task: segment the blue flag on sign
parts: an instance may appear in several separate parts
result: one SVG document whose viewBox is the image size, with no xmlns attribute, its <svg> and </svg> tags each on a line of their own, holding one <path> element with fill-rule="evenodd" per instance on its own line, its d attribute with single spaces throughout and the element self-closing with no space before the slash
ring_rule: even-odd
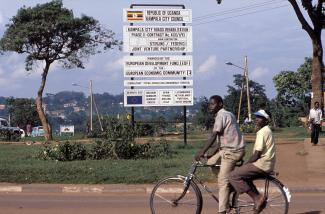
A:
<svg viewBox="0 0 325 214">
<path fill-rule="evenodd" d="M 127 99 L 127 104 L 142 104 L 142 96 L 128 96 Z"/>
</svg>

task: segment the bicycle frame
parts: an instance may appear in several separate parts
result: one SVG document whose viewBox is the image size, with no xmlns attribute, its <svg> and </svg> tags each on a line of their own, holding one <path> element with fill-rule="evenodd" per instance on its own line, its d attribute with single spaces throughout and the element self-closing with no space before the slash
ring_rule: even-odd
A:
<svg viewBox="0 0 325 214">
<path fill-rule="evenodd" d="M 219 200 L 217 196 L 209 189 L 207 185 L 204 184 L 195 174 L 195 173 L 197 169 L 198 168 L 215 167 L 220 168 L 220 164 L 210 165 L 205 164 L 199 161 L 197 161 L 192 164 L 187 176 L 185 177 L 184 186 L 185 187 L 183 192 L 180 197 L 173 202 L 173 203 L 177 204 L 177 202 L 183 198 L 187 191 L 189 187 L 191 182 L 193 182 L 197 185 L 198 184 L 200 184 L 203 188 L 215 201 L 219 203 Z M 269 183 L 270 180 L 274 180 L 282 186 L 284 185 L 278 180 L 270 175 L 266 175 L 261 177 L 265 179 L 264 192 L 265 197 L 268 197 Z M 231 204 L 231 208 L 238 208 L 236 207 Z M 256 188 L 255 191 L 257 191 Z"/>
<path fill-rule="evenodd" d="M 219 167 L 220 169 L 220 165 L 216 164 L 217 165 L 211 165 L 203 164 L 202 162 L 198 161 L 193 163 L 189 171 L 187 176 L 185 178 L 184 185 L 185 187 L 183 192 L 180 197 L 173 202 L 174 203 L 176 203 L 183 198 L 187 191 L 192 181 L 196 184 L 199 183 L 204 189 L 207 193 L 209 193 L 212 198 L 218 202 L 219 202 L 218 197 L 214 195 L 212 191 L 208 188 L 208 186 L 203 183 L 195 174 L 197 168 L 210 167 Z"/>
<path fill-rule="evenodd" d="M 191 167 L 186 176 L 179 175 L 165 178 L 158 182 L 151 193 L 150 200 L 150 205 L 152 213 L 155 213 L 155 207 L 164 207 L 160 201 L 164 202 L 170 207 L 182 207 L 189 200 L 188 196 L 192 197 L 194 194 L 194 204 L 190 203 L 187 205 L 197 205 L 196 212 L 197 214 L 201 212 L 203 204 L 202 193 L 202 187 L 218 204 L 218 195 L 213 193 L 209 188 L 196 174 L 197 168 L 208 167 L 213 167 L 220 168 L 220 164 L 212 165 L 208 165 L 199 161 L 192 163 Z M 254 184 L 255 190 L 257 193 L 265 195 L 267 199 L 267 205 L 270 210 L 277 209 L 278 206 L 281 214 L 288 214 L 290 198 L 291 197 L 289 189 L 284 186 L 281 182 L 270 174 L 266 174 L 252 180 L 251 184 Z M 237 194 L 232 188 L 229 198 L 229 211 L 234 210 L 236 214 L 243 213 L 252 212 L 254 208 L 254 202 L 247 194 Z M 165 196 L 159 194 L 164 192 L 165 184 L 168 188 L 168 183 L 171 182 L 171 184 L 176 181 L 180 191 L 175 194 L 171 194 L 167 191 Z M 158 213 L 165 213 L 165 210 L 161 211 Z M 157 203 L 156 198 L 158 198 Z"/>
</svg>

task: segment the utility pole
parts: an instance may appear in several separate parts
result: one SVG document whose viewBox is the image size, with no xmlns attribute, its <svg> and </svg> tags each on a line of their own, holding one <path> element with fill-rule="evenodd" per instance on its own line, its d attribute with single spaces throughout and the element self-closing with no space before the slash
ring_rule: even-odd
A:
<svg viewBox="0 0 325 214">
<path fill-rule="evenodd" d="M 245 63 L 244 70 L 246 82 L 247 97 L 248 113 L 248 117 L 250 123 L 252 121 L 251 114 L 251 110 L 250 95 L 249 83 L 248 72 L 248 67 L 247 56 L 245 56 Z"/>
<path fill-rule="evenodd" d="M 248 63 L 247 56 L 245 56 L 245 61 L 244 68 L 235 64 L 231 62 L 226 62 L 227 65 L 231 65 L 241 69 L 243 70 L 243 78 L 241 88 L 239 104 L 238 108 L 237 117 L 237 123 L 239 123 L 240 117 L 241 107 L 242 103 L 242 99 L 244 91 L 244 87 L 246 87 L 247 102 L 248 112 L 248 119 L 250 123 L 252 120 L 251 115 L 251 111 L 250 94 L 249 82 L 248 73 Z"/>
<path fill-rule="evenodd" d="M 92 84 L 92 80 L 90 80 L 90 87 L 89 85 L 90 93 L 90 131 L 93 131 L 93 95 Z"/>
<path fill-rule="evenodd" d="M 243 80 L 242 82 L 240 94 L 240 98 L 239 103 L 237 115 L 237 122 L 239 125 L 240 117 L 241 107 L 242 103 L 243 91 L 245 79 L 245 70 L 244 73 Z"/>
</svg>

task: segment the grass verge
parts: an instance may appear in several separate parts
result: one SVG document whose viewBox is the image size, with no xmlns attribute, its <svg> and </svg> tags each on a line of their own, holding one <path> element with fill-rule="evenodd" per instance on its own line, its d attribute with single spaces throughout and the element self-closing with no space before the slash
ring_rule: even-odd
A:
<svg viewBox="0 0 325 214">
<path fill-rule="evenodd" d="M 64 162 L 52 161 L 48 160 L 46 161 L 35 158 L 41 150 L 42 145 L 30 145 L 32 146 L 13 144 L 6 144 L 0 145 L 0 182 L 23 183 L 76 183 L 93 184 L 126 183 L 153 183 L 164 177 L 174 175 L 181 174 L 185 175 L 189 169 L 193 157 L 196 151 L 202 146 L 205 141 L 190 142 L 185 146 L 179 142 L 171 142 L 173 150 L 178 153 L 169 159 L 130 160 L 91 160 Z M 200 177 L 204 180 L 212 180 L 214 179 L 209 169 L 203 169 L 198 172 Z M 251 155 L 250 154 L 252 143 L 249 143 L 247 147 L 247 156 Z"/>
</svg>

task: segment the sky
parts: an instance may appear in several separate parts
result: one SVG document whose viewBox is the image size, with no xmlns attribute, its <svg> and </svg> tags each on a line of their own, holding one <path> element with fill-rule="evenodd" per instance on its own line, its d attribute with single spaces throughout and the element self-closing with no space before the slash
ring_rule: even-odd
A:
<svg viewBox="0 0 325 214">
<path fill-rule="evenodd" d="M 193 19 L 193 67 L 194 71 L 193 82 L 194 97 L 198 97 L 218 94 L 223 96 L 227 94 L 227 85 L 233 85 L 233 74 L 242 74 L 244 70 L 224 64 L 229 61 L 244 68 L 244 59 L 247 55 L 249 79 L 264 85 L 268 98 L 276 97 L 276 92 L 272 78 L 281 71 L 286 70 L 296 71 L 299 66 L 304 62 L 304 58 L 312 56 L 312 47 L 310 39 L 307 34 L 302 28 L 290 4 L 285 0 L 247 0 L 243 1 L 225 0 L 220 5 L 213 0 L 152 0 L 63 0 L 64 7 L 71 9 L 78 18 L 82 14 L 91 16 L 99 21 L 102 25 L 116 33 L 116 38 L 122 40 L 123 36 L 123 25 L 122 14 L 123 8 L 129 8 L 131 4 L 183 4 L 187 9 L 192 9 Z M 87 95 L 89 82 L 92 79 L 94 93 L 100 93 L 107 92 L 114 95 L 123 93 L 123 57 L 124 53 L 118 50 L 113 50 L 108 52 L 90 57 L 85 64 L 85 69 L 75 69 L 67 70 L 56 64 L 51 66 L 44 93 L 56 93 L 62 91 L 82 91 Z M 26 72 L 24 62 L 26 56 L 13 53 L 0 56 L 0 96 L 9 96 L 35 98 L 41 79 L 42 64 L 30 72 Z M 16 14 L 18 9 L 24 5 L 28 7 L 47 2 L 43 0 L 0 0 L 0 36 L 2 37 L 10 18 Z M 72 83 L 76 83 L 84 87 L 73 86 Z"/>
</svg>

